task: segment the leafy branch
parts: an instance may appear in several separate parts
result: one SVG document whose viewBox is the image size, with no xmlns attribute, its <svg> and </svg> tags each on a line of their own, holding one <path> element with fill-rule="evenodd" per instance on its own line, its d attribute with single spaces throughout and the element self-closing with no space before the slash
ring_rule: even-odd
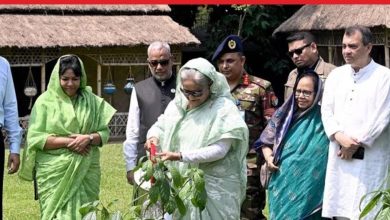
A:
<svg viewBox="0 0 390 220">
<path fill-rule="evenodd" d="M 150 206 L 160 202 L 163 210 L 171 215 L 174 211 L 178 210 L 181 215 L 185 215 L 187 211 L 184 201 L 189 199 L 193 205 L 202 211 L 205 207 L 207 198 L 207 194 L 205 188 L 204 174 L 203 171 L 197 168 L 190 168 L 182 175 L 176 167 L 172 166 L 167 166 L 163 161 L 156 157 L 156 162 L 154 165 L 150 159 L 134 169 L 134 172 L 141 168 L 145 172 L 141 179 L 145 181 L 150 181 L 152 177 L 156 180 L 152 185 L 148 193 L 149 205 Z"/>
<path fill-rule="evenodd" d="M 367 194 L 362 197 L 360 203 L 359 207 L 361 207 L 364 200 L 365 201 L 370 195 L 371 197 L 369 201 L 365 206 L 361 212 L 359 219 L 362 219 L 367 215 L 375 208 L 379 206 L 379 210 L 376 214 L 374 219 L 379 220 L 389 220 L 390 218 L 390 188 L 388 189 L 382 190 L 378 190 Z M 390 179 L 390 175 L 388 178 L 386 178 L 382 185 Z"/>
<path fill-rule="evenodd" d="M 112 206 L 118 200 L 115 200 L 106 206 L 99 200 L 85 204 L 80 208 L 80 212 L 83 216 L 83 220 L 120 220 L 124 219 L 131 220 L 135 220 L 144 219 L 144 214 L 150 209 L 154 209 L 159 206 L 162 210 L 162 216 L 157 219 L 163 219 L 164 213 L 172 214 L 177 210 L 181 216 L 186 215 L 187 209 L 185 203 L 192 203 L 193 206 L 198 208 L 200 212 L 205 209 L 207 198 L 207 194 L 205 188 L 204 173 L 201 169 L 195 168 L 190 168 L 182 175 L 176 167 L 172 166 L 167 166 L 165 162 L 156 157 L 154 164 L 150 159 L 140 164 L 132 170 L 135 172 L 141 168 L 143 172 L 140 185 L 134 190 L 138 192 L 138 189 L 143 182 L 155 179 L 148 192 L 134 199 L 130 208 L 127 212 L 123 214 L 119 211 L 112 210 Z M 146 201 L 141 207 L 140 201 L 146 196 Z"/>
</svg>

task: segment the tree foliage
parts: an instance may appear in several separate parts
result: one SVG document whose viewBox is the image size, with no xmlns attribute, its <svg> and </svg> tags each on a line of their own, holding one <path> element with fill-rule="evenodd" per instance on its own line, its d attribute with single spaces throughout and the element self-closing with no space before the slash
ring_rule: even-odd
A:
<svg viewBox="0 0 390 220">
<path fill-rule="evenodd" d="M 243 40 L 245 53 L 250 58 L 247 66 L 255 72 L 270 72 L 277 75 L 284 73 L 289 70 L 289 60 L 285 55 L 286 47 L 284 39 L 276 39 L 272 37 L 272 33 L 279 25 L 293 14 L 300 6 L 262 5 L 233 5 L 231 6 L 214 6 L 212 14 L 210 16 L 210 20 L 207 33 L 210 33 L 209 39 L 204 42 L 209 52 L 208 57 L 211 57 L 215 49 L 222 40 L 229 34 L 236 34 L 241 36 Z"/>
<path fill-rule="evenodd" d="M 181 24 L 185 19 L 187 24 L 193 24 L 188 26 L 201 42 L 205 50 L 204 57 L 210 60 L 216 48 L 223 39 L 230 34 L 235 34 L 240 35 L 243 40 L 244 52 L 247 59 L 246 68 L 249 73 L 263 78 L 272 82 L 273 88 L 278 96 L 282 98 L 283 86 L 286 81 L 287 75 L 294 66 L 290 60 L 285 54 L 287 47 L 285 39 L 276 39 L 272 37 L 272 33 L 281 23 L 287 19 L 301 7 L 300 5 L 203 5 L 201 6 L 194 6 L 187 8 L 187 12 L 193 20 L 189 21 L 185 17 L 182 6 L 171 6 L 174 15 L 174 20 Z M 203 24 L 205 19 L 207 19 L 207 23 Z M 176 11 L 181 11 L 181 15 Z M 194 15 L 194 11 L 198 11 Z"/>
</svg>

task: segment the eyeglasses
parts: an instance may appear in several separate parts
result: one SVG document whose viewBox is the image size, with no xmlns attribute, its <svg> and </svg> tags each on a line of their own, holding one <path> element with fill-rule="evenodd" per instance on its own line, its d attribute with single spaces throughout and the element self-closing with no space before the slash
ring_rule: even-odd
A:
<svg viewBox="0 0 390 220">
<path fill-rule="evenodd" d="M 291 51 L 289 51 L 288 50 L 287 55 L 292 58 L 294 54 L 297 54 L 298 56 L 302 54 L 303 50 L 307 47 L 311 45 L 311 43 L 309 43 L 307 44 L 302 46 L 302 47 L 295 49 Z"/>
<path fill-rule="evenodd" d="M 165 66 L 169 64 L 170 60 L 171 59 L 166 59 L 162 60 L 149 60 L 148 63 L 153 67 L 157 67 L 159 63 L 161 66 Z"/>
<path fill-rule="evenodd" d="M 182 88 L 180 88 L 180 91 L 183 92 L 184 96 L 188 98 L 190 96 L 197 97 L 201 97 L 203 94 L 203 89 L 201 90 L 196 91 L 192 91 L 186 90 Z"/>
<path fill-rule="evenodd" d="M 299 94 L 303 94 L 303 97 L 307 98 L 311 96 L 313 93 L 313 91 L 301 90 L 300 91 L 299 89 L 295 91 L 295 96 L 298 97 L 301 95 Z"/>
</svg>

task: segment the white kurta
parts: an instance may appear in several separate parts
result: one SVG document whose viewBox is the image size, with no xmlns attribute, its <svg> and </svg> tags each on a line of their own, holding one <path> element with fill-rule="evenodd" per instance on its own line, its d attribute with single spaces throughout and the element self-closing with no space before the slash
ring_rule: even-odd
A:
<svg viewBox="0 0 390 220">
<path fill-rule="evenodd" d="M 332 71 L 326 82 L 322 102 L 322 118 L 325 130 L 328 136 L 331 140 L 329 148 L 329 152 L 325 184 L 323 208 L 322 217 L 331 217 L 335 216 L 346 217 L 352 220 L 357 220 L 360 213 L 359 208 L 359 204 L 362 196 L 379 188 L 388 175 L 390 160 L 390 130 L 388 125 L 390 117 L 390 70 L 387 68 L 376 63 L 372 60 L 367 66 L 357 72 L 352 69 L 350 65 L 345 65 L 337 68 Z M 339 149 L 339 144 L 331 138 L 338 130 L 359 140 L 365 148 L 364 160 L 353 159 L 351 160 L 344 160 L 337 156 Z M 373 219 L 374 212 L 365 219 Z M 386 183 L 384 187 L 388 188 L 390 184 Z"/>
</svg>

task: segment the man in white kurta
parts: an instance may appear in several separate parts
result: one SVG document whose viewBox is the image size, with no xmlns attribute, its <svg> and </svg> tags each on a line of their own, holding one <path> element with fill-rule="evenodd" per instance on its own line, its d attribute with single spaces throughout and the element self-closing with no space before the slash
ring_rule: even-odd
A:
<svg viewBox="0 0 390 220">
<path fill-rule="evenodd" d="M 362 196 L 380 188 L 389 188 L 389 182 L 384 183 L 389 172 L 390 162 L 390 131 L 389 127 L 390 107 L 390 70 L 376 63 L 370 56 L 372 35 L 369 29 L 361 26 L 356 26 L 346 29 L 343 39 L 343 56 L 347 64 L 333 70 L 327 80 L 322 101 L 322 118 L 326 133 L 330 139 L 329 153 L 325 185 L 322 217 L 339 217 L 354 220 L 359 219 L 360 211 L 359 206 Z M 361 145 L 365 150 L 363 159 L 355 159 L 351 157 Z M 364 219 L 374 219 L 376 209 Z M 368 201 L 364 201 L 363 207 Z"/>
</svg>

